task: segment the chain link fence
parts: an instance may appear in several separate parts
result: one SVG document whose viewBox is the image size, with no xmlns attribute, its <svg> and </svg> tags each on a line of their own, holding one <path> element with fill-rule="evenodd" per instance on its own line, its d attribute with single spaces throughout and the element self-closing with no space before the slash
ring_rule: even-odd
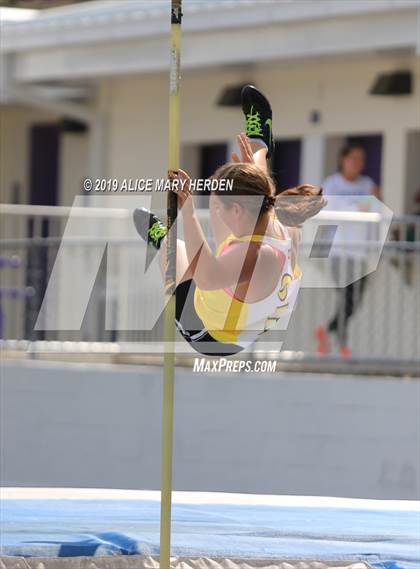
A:
<svg viewBox="0 0 420 569">
<path fill-rule="evenodd" d="M 71 208 L 57 207 L 1 205 L 1 336 L 4 344 L 19 340 L 53 342 L 88 342 L 91 350 L 108 344 L 143 344 L 143 350 L 161 351 L 162 325 L 161 318 L 151 332 L 136 329 L 137 314 L 148 312 L 153 315 L 162 301 L 163 287 L 157 277 L 152 286 L 143 287 L 139 270 L 132 259 L 133 247 L 145 247 L 138 237 L 129 237 L 115 241 L 102 258 L 80 330 L 35 330 L 34 327 L 57 256 Z M 344 341 L 348 351 L 347 356 L 356 359 L 376 359 L 417 360 L 420 352 L 419 341 L 420 216 L 403 216 L 393 218 L 376 271 L 353 284 L 350 301 L 348 288 L 302 287 L 288 328 L 270 341 L 270 350 L 274 352 L 287 351 L 292 359 L 302 354 L 316 354 L 319 349 L 318 329 L 331 330 L 329 350 L 323 357 L 335 357 Z M 62 283 L 55 305 L 64 315 L 72 310 L 72 303 L 77 296 L 82 274 L 89 269 L 103 244 L 92 238 L 66 241 L 67 257 L 76 268 L 71 278 Z M 72 210 L 72 215 L 83 217 L 89 224 L 99 219 L 131 225 L 131 213 L 127 210 L 99 210 L 91 208 L 79 208 L 79 212 Z M 331 258 L 322 270 L 329 273 L 328 279 L 342 280 L 344 273 L 352 270 L 352 261 Z M 198 210 L 203 226 L 208 230 L 208 210 Z M 301 246 L 303 251 L 314 246 L 304 237 Z"/>
</svg>

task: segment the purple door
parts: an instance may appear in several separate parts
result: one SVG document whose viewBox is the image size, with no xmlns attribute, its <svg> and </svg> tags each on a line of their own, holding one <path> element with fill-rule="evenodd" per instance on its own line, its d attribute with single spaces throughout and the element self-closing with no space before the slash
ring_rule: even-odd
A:
<svg viewBox="0 0 420 569">
<path fill-rule="evenodd" d="M 217 168 L 226 163 L 227 159 L 227 148 L 228 148 L 226 143 L 220 143 L 216 144 L 209 144 L 201 146 L 200 159 L 200 178 L 209 178 L 214 172 Z"/>
<path fill-rule="evenodd" d="M 199 171 L 200 173 L 199 177 L 202 179 L 206 179 L 211 177 L 217 168 L 226 163 L 227 159 L 228 145 L 225 143 L 218 143 L 214 144 L 207 144 L 200 147 L 200 167 Z M 201 207 L 208 207 L 208 200 L 210 192 L 208 191 L 202 191 L 200 194 L 200 200 L 199 202 Z"/>
<path fill-rule="evenodd" d="M 300 176 L 301 154 L 301 139 L 287 139 L 285 140 L 276 140 L 272 162 L 273 176 L 275 180 L 278 193 L 296 186 L 299 184 Z"/>
<path fill-rule="evenodd" d="M 60 132 L 57 124 L 34 124 L 30 131 L 30 143 L 29 200 L 31 205 L 57 206 L 59 166 L 59 150 Z M 35 243 L 31 245 L 26 265 L 26 285 L 32 287 L 35 291 L 34 295 L 26 300 L 25 313 L 25 337 L 33 340 L 46 338 L 44 332 L 35 332 L 33 328 L 41 305 L 56 252 L 45 246 Z M 48 237 L 51 233 L 50 227 L 51 219 L 46 216 L 35 224 L 34 219 L 28 219 L 27 232 L 28 237 Z"/>
</svg>

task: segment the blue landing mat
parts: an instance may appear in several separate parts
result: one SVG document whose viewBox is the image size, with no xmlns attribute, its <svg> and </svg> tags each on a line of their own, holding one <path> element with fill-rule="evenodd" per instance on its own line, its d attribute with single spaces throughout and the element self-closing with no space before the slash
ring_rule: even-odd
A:
<svg viewBox="0 0 420 569">
<path fill-rule="evenodd" d="M 247 495 L 202 494 L 177 492 L 173 507 L 172 553 L 177 556 L 196 556 L 259 559 L 265 558 L 357 561 L 364 560 L 377 569 L 420 569 L 420 515 L 414 503 L 323 498 L 265 497 L 258 504 L 258 497 L 251 501 Z M 1 554 L 8 556 L 32 556 L 55 557 L 159 554 L 159 519 L 160 511 L 159 494 L 154 492 L 143 493 L 127 491 L 125 499 L 105 499 L 107 491 L 96 491 L 95 499 L 83 498 L 14 498 L 6 491 L 3 495 L 1 511 Z M 145 499 L 137 498 L 144 493 Z M 229 497 L 224 504 L 224 496 Z"/>
</svg>

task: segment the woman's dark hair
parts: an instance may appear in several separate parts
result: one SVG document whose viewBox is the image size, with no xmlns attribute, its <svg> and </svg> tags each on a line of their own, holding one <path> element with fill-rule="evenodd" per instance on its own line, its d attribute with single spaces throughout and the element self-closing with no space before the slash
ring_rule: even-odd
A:
<svg viewBox="0 0 420 569">
<path fill-rule="evenodd" d="M 231 191 L 217 190 L 213 192 L 229 205 L 232 203 L 231 196 L 241 196 L 240 204 L 251 211 L 255 212 L 260 216 L 272 209 L 276 214 L 280 222 L 287 226 L 299 226 L 307 219 L 317 214 L 328 203 L 322 195 L 322 189 L 308 184 L 304 184 L 284 191 L 280 194 L 276 195 L 275 185 L 271 177 L 255 164 L 249 163 L 229 163 L 217 169 L 211 178 L 233 180 L 233 186 Z M 255 200 L 255 196 L 263 196 L 263 201 Z"/>
<path fill-rule="evenodd" d="M 338 170 L 341 171 L 342 169 L 342 163 L 343 159 L 347 157 L 354 150 L 361 150 L 365 153 L 366 152 L 364 147 L 362 143 L 355 141 L 351 142 L 349 142 L 344 145 L 341 149 L 339 154 L 338 165 Z"/>
</svg>

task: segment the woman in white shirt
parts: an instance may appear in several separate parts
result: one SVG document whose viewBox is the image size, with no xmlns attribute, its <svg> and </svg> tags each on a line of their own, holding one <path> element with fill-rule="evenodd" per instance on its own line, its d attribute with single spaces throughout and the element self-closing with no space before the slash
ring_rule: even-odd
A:
<svg viewBox="0 0 420 569">
<path fill-rule="evenodd" d="M 366 197 L 373 195 L 379 197 L 379 188 L 369 176 L 362 175 L 365 165 L 366 154 L 362 145 L 355 143 L 349 143 L 341 150 L 339 160 L 339 171 L 327 177 L 322 185 L 325 196 L 342 199 L 334 199 L 333 209 L 344 211 L 366 211 Z M 331 349 L 330 344 L 331 333 L 336 335 L 342 356 L 348 358 L 351 354 L 348 344 L 348 323 L 361 301 L 366 283 L 366 277 L 362 277 L 343 288 L 338 288 L 338 299 L 336 313 L 326 326 L 317 326 L 315 333 L 318 344 L 317 351 L 321 354 L 329 353 Z M 367 248 L 359 247 L 346 247 L 344 242 L 342 249 L 335 249 L 340 252 L 331 258 L 331 266 L 334 279 L 338 284 L 340 271 L 345 271 L 350 280 L 363 273 L 361 265 L 365 262 L 368 252 Z M 368 239 L 367 228 L 352 222 L 342 233 L 345 241 L 345 232 L 351 233 L 348 239 L 363 241 Z"/>
</svg>

